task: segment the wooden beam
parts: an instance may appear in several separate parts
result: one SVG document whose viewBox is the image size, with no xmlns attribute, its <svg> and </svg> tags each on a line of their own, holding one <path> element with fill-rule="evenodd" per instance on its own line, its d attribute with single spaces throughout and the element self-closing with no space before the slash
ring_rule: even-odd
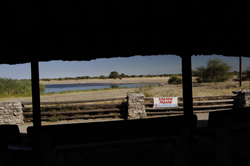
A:
<svg viewBox="0 0 250 166">
<path fill-rule="evenodd" d="M 241 88 L 242 82 L 242 57 L 241 55 L 239 59 L 240 63 L 239 61 L 240 65 L 239 64 L 240 69 L 240 73 L 239 71 L 240 78 L 239 85 Z"/>
<path fill-rule="evenodd" d="M 180 57 L 182 57 L 182 73 L 183 91 L 183 100 L 184 114 L 185 118 L 190 119 L 192 118 L 193 112 L 193 106 L 192 83 L 192 74 L 191 59 L 191 55 L 186 55 L 186 54 Z"/>
<path fill-rule="evenodd" d="M 41 121 L 40 104 L 40 96 L 39 79 L 39 62 L 37 61 L 32 61 L 31 64 L 31 71 L 32 89 L 32 100 L 33 106 L 32 104 L 33 110 L 33 126 L 38 129 L 41 127 Z"/>
</svg>

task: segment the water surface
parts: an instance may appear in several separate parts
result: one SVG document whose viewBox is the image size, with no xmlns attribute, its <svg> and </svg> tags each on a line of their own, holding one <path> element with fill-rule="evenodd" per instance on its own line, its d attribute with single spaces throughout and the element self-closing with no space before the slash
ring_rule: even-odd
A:
<svg viewBox="0 0 250 166">
<path fill-rule="evenodd" d="M 70 91 L 85 90 L 98 89 L 102 89 L 116 87 L 121 87 L 134 88 L 143 86 L 148 85 L 158 85 L 158 83 L 154 83 L 150 84 L 149 83 L 145 84 L 113 84 L 95 83 L 88 83 L 84 84 L 57 84 L 45 85 L 45 89 L 43 93 L 53 93 L 51 92 L 57 93 L 65 91 Z"/>
</svg>

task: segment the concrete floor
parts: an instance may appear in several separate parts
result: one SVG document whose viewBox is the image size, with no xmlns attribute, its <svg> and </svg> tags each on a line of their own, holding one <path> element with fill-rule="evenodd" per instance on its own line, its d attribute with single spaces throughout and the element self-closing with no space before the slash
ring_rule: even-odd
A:
<svg viewBox="0 0 250 166">
<path fill-rule="evenodd" d="M 84 123 L 98 121 L 108 121 L 115 120 L 117 119 L 109 118 L 108 119 L 86 120 L 72 120 L 66 121 L 50 122 L 42 122 L 42 125 L 51 125 L 49 124 L 53 125 L 57 124 L 78 123 Z M 206 127 L 209 113 L 198 113 L 196 114 L 198 118 L 197 127 Z M 21 125 L 17 125 L 19 126 L 20 133 L 27 133 L 27 127 L 32 126 L 33 126 L 33 123 L 32 123 L 28 122 L 30 123 L 25 123 Z"/>
<path fill-rule="evenodd" d="M 143 146 L 132 146 L 116 148 L 110 148 L 102 150 L 96 150 L 87 152 L 85 151 L 70 152 L 64 153 L 61 157 L 63 163 L 66 159 L 71 162 L 70 165 L 87 165 L 91 166 L 98 165 L 110 165 L 108 166 L 117 165 L 138 165 L 154 165 L 158 166 L 169 165 L 174 165 L 173 155 L 170 153 L 166 153 L 166 150 L 164 149 L 164 145 L 147 145 Z M 250 132 L 243 132 L 241 133 L 232 134 L 229 144 L 230 162 L 232 166 L 240 166 L 249 165 L 250 161 Z M 197 151 L 197 145 L 195 141 L 194 144 L 190 146 L 189 153 L 188 166 L 191 165 L 216 166 L 218 162 L 216 158 L 216 150 L 210 146 L 204 146 L 201 151 Z M 25 165 L 43 165 L 43 161 L 39 153 L 33 152 L 29 152 L 25 153 L 17 153 L 17 160 L 13 160 L 13 166 L 21 163 L 25 163 Z M 198 119 L 197 127 L 207 127 L 208 113 L 197 113 Z M 25 136 L 27 132 L 26 130 L 28 126 L 32 126 L 32 122 L 28 124 L 24 124 L 19 126 L 20 131 Z M 56 122 L 52 124 L 59 124 L 63 122 Z M 72 121 L 68 123 L 75 123 Z"/>
</svg>

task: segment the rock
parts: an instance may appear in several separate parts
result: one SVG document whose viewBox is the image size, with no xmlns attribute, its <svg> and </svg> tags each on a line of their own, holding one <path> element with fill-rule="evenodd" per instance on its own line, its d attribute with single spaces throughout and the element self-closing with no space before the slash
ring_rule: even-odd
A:
<svg viewBox="0 0 250 166">
<path fill-rule="evenodd" d="M 144 95 L 142 94 L 130 94 L 127 96 L 128 102 L 128 120 L 137 119 L 143 119 L 147 117 L 146 111 L 145 110 Z"/>
</svg>

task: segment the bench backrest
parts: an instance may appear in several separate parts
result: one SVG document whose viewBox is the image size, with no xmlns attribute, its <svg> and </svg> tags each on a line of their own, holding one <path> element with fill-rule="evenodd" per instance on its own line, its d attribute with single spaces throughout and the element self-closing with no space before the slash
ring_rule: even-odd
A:
<svg viewBox="0 0 250 166">
<path fill-rule="evenodd" d="M 0 131 L 1 135 L 0 139 L 0 143 L 8 145 L 16 145 L 21 144 L 22 140 L 19 129 L 18 125 L 0 125 Z"/>
<path fill-rule="evenodd" d="M 233 125 L 236 125 L 250 122 L 250 109 L 249 107 L 247 108 L 240 108 L 234 109 L 233 116 Z"/>
<path fill-rule="evenodd" d="M 237 109 L 221 111 L 217 111 L 211 112 L 209 114 L 209 118 L 207 127 L 211 129 L 212 128 L 218 128 L 225 127 L 225 126 L 229 127 L 241 124 L 248 123 L 250 122 L 250 108 L 237 108 Z"/>
<path fill-rule="evenodd" d="M 228 128 L 229 127 L 232 125 L 232 119 L 233 115 L 232 117 L 233 111 L 231 110 L 226 110 L 224 111 L 217 111 L 211 112 L 209 113 L 209 117 L 208 121 L 207 128 L 211 129 L 218 128 L 223 128 L 227 127 L 225 126 L 226 124 Z"/>
<path fill-rule="evenodd" d="M 173 117 L 154 118 L 135 120 L 120 121 L 98 122 L 91 123 L 71 124 L 56 125 L 42 126 L 40 131 L 46 133 L 50 133 L 53 138 L 53 144 L 56 145 L 79 143 L 101 142 L 131 139 L 150 137 L 154 136 L 158 136 L 179 135 L 181 130 L 182 122 L 185 120 L 183 116 L 171 116 Z M 30 139 L 34 139 L 34 127 L 28 127 L 27 131 Z M 196 114 L 193 117 L 193 127 L 196 128 L 197 118 Z"/>
</svg>

